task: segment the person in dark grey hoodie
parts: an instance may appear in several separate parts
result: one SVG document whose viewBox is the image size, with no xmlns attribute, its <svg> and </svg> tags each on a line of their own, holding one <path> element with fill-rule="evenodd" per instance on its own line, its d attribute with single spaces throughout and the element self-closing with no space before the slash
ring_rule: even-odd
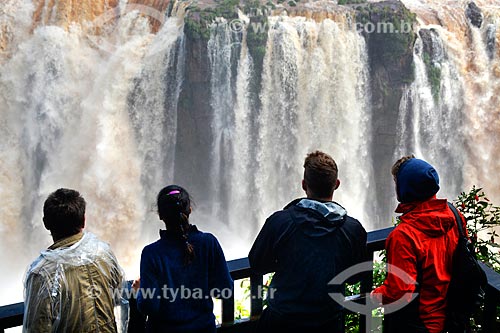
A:
<svg viewBox="0 0 500 333">
<path fill-rule="evenodd" d="M 274 272 L 267 297 L 268 305 L 259 319 L 256 332 L 262 333 L 279 331 L 296 332 L 342 332 L 342 315 L 343 307 L 330 297 L 328 293 L 341 292 L 340 286 L 332 286 L 328 283 L 342 271 L 367 259 L 366 241 L 367 234 L 360 222 L 349 216 L 344 208 L 332 200 L 334 192 L 339 186 L 337 165 L 331 156 L 318 150 L 307 155 L 304 165 L 304 176 L 302 187 L 307 197 L 294 200 L 282 210 L 274 213 L 266 220 L 249 253 L 250 266 L 257 273 L 262 274 Z"/>
</svg>

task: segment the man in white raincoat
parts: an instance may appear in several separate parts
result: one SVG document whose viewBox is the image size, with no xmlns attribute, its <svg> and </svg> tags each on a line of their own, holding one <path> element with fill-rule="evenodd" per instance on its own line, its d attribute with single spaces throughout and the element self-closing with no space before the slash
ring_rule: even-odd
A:
<svg viewBox="0 0 500 333">
<path fill-rule="evenodd" d="M 44 204 L 43 211 L 44 215 L 43 220 L 45 228 L 51 232 L 54 243 L 37 258 L 28 269 L 25 282 L 25 311 L 23 323 L 23 332 L 115 332 L 126 329 L 126 319 L 128 315 L 128 301 L 122 298 L 124 285 L 123 272 L 108 244 L 101 241 L 94 235 L 83 231 L 85 224 L 85 201 L 78 191 L 61 188 L 49 195 Z M 115 320 L 115 309 L 119 309 L 116 313 L 123 316 L 124 323 Z"/>
</svg>

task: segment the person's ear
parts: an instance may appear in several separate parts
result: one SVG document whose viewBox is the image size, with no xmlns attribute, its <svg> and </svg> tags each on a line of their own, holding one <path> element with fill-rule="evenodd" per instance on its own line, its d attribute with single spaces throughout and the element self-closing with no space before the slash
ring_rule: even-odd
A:
<svg viewBox="0 0 500 333">
<path fill-rule="evenodd" d="M 340 181 L 341 180 L 337 179 L 335 185 L 334 190 L 338 189 L 338 188 L 340 185 Z"/>
<path fill-rule="evenodd" d="M 50 231 L 49 226 L 47 224 L 45 217 L 42 218 L 44 225 L 44 227 L 48 230 Z"/>
<path fill-rule="evenodd" d="M 304 179 L 303 178 L 302 182 L 301 186 L 302 184 L 302 188 L 306 193 L 307 191 L 307 185 Z"/>
<path fill-rule="evenodd" d="M 84 229 L 86 224 L 86 220 L 85 215 L 83 221 L 82 225 L 82 229 Z"/>
</svg>

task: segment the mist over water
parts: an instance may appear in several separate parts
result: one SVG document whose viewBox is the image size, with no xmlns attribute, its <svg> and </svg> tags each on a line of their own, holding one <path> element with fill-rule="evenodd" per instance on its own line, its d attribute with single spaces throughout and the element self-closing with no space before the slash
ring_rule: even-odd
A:
<svg viewBox="0 0 500 333">
<path fill-rule="evenodd" d="M 190 162 L 175 159 L 189 133 L 179 126 L 179 102 L 188 69 L 183 20 L 184 8 L 175 6 L 158 30 L 153 30 L 147 17 L 135 11 L 125 12 L 126 1 L 120 1 L 119 15 L 102 26 L 98 33 L 84 18 L 77 22 L 63 22 L 47 5 L 45 13 L 39 2 L 8 0 L 0 8 L 0 199 L 0 260 L 3 264 L 0 284 L 8 288 L 6 303 L 22 300 L 22 276 L 28 264 L 53 241 L 42 225 L 42 205 L 48 194 L 61 186 L 79 190 L 87 201 L 86 229 L 111 243 L 130 280 L 138 276 L 140 253 L 144 245 L 158 239 L 158 229 L 162 227 L 155 210 L 156 195 L 163 186 L 177 182 L 181 185 L 198 176 L 178 166 Z M 338 163 L 341 185 L 333 198 L 371 231 L 372 204 L 378 194 L 374 192 L 373 136 L 370 125 L 377 115 L 373 114 L 370 87 L 369 56 L 365 39 L 348 25 L 329 19 L 315 21 L 304 17 L 270 16 L 261 74 L 256 69 L 247 42 L 248 30 L 232 31 L 226 19 L 219 19 L 211 26 L 207 49 L 210 83 L 209 99 L 202 101 L 211 107 L 201 130 L 211 134 L 189 154 L 208 156 L 207 160 L 192 169 L 208 175 L 207 186 L 195 183 L 186 190 L 198 192 L 191 221 L 202 230 L 215 234 L 220 240 L 228 260 L 246 256 L 251 243 L 267 216 L 303 194 L 301 184 L 304 158 L 308 152 L 319 149 L 330 153 Z M 488 10 L 481 30 L 461 21 L 459 31 L 454 30 L 459 8 L 449 16 L 454 25 L 437 26 L 426 12 L 419 13 L 420 29 L 432 30 L 428 39 L 417 38 L 414 48 L 415 81 L 407 85 L 399 108 L 398 145 L 393 159 L 411 152 L 435 165 L 441 177 L 443 189 L 438 196 L 453 198 L 474 183 L 485 188 L 500 201 L 497 154 L 500 75 L 499 26 L 498 11 Z M 440 70 L 438 94 L 428 74 L 429 63 Z M 254 82 L 259 82 L 261 89 L 257 96 L 252 91 Z M 389 216 L 395 207 L 384 207 Z M 38 15 L 40 23 L 31 22 Z"/>
<path fill-rule="evenodd" d="M 149 22 L 137 12 L 131 12 L 119 18 L 108 39 L 106 49 L 96 47 L 95 40 L 82 26 L 74 24 L 68 30 L 52 25 L 39 26 L 23 41 L 19 44 L 15 53 L 3 63 L 0 79 L 0 99 L 2 103 L 2 152 L 1 170 L 3 207 L 1 212 L 2 230 L 2 253 L 16 253 L 15 261 L 11 255 L 3 257 L 6 271 L 18 271 L 17 263 L 22 262 L 23 270 L 38 255 L 39 251 L 52 243 L 48 232 L 42 227 L 42 204 L 49 193 L 60 187 L 78 189 L 87 201 L 86 230 L 93 232 L 110 243 L 131 279 L 138 275 L 139 253 L 145 244 L 155 238 L 145 225 L 145 220 L 154 216 L 152 206 L 155 198 L 151 194 L 168 179 L 172 178 L 172 152 L 175 142 L 176 117 L 175 108 L 182 79 L 175 72 L 182 73 L 183 29 L 183 15 L 170 17 L 156 34 L 151 33 Z M 6 279 L 12 284 L 12 277 L 2 274 L 2 282 Z M 13 289 L 23 291 L 19 282 Z"/>
</svg>

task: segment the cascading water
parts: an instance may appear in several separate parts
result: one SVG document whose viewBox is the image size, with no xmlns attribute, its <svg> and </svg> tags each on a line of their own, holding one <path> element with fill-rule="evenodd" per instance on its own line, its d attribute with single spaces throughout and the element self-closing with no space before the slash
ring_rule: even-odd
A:
<svg viewBox="0 0 500 333">
<path fill-rule="evenodd" d="M 468 62 L 468 72 L 463 75 L 467 86 L 464 97 L 466 116 L 469 126 L 464 130 L 468 140 L 468 148 L 469 162 L 465 170 L 468 179 L 468 183 L 483 187 L 493 200 L 500 201 L 500 181 L 497 174 L 500 167 L 499 152 L 499 143 L 500 124 L 498 120 L 500 116 L 500 50 L 499 46 L 500 40 L 500 11 L 497 7 L 485 12 L 485 21 L 480 29 L 469 24 L 470 38 L 470 51 L 460 54 L 462 61 Z M 492 38 L 493 30 L 497 35 Z"/>
<path fill-rule="evenodd" d="M 400 106 L 398 134 L 400 143 L 395 155 L 394 160 L 410 152 L 434 165 L 440 175 L 440 184 L 443 190 L 438 194 L 450 198 L 455 198 L 463 188 L 463 180 L 462 173 L 465 156 L 463 129 L 463 100 L 463 86 L 462 81 L 438 33 L 435 29 L 422 29 L 414 47 L 415 80 L 405 91 Z"/>
<path fill-rule="evenodd" d="M 333 155 L 339 164 L 340 178 L 347 179 L 345 187 L 339 190 L 338 198 L 354 216 L 363 219 L 364 206 L 371 175 L 368 159 L 367 141 L 370 136 L 367 125 L 370 119 L 367 59 L 364 39 L 354 31 L 340 26 L 330 19 L 319 23 L 303 18 L 269 17 L 270 26 L 263 67 L 261 92 L 262 110 L 252 114 L 252 100 L 249 94 L 249 81 L 253 74 L 252 62 L 246 43 L 246 29 L 239 34 L 232 32 L 226 20 L 221 19 L 212 27 L 208 48 L 212 73 L 211 79 L 213 120 L 212 125 L 213 133 L 211 171 L 213 216 L 240 237 L 243 231 L 245 243 L 249 244 L 262 224 L 267 216 L 295 198 L 304 195 L 300 187 L 303 161 L 307 153 L 314 149 L 323 149 Z"/>
<path fill-rule="evenodd" d="M 213 199 L 210 203 L 212 207 L 212 218 L 222 222 L 235 234 L 244 235 L 244 242 L 249 243 L 253 233 L 248 234 L 248 225 L 255 225 L 255 210 L 253 200 L 255 169 L 255 165 L 251 162 L 253 153 L 252 146 L 255 146 L 255 136 L 252 132 L 252 125 L 254 118 L 251 113 L 251 98 L 249 94 L 249 88 L 250 80 L 253 74 L 253 62 L 248 50 L 246 40 L 247 30 L 236 32 L 231 30 L 227 20 L 220 19 L 211 27 L 211 35 L 208 46 L 212 75 L 211 79 L 212 97 L 211 104 L 213 111 L 212 129 L 214 134 L 212 145 L 212 156 L 211 175 Z M 244 15 L 240 13 L 241 20 L 248 20 Z M 245 221 L 245 226 L 235 221 Z M 247 253 L 241 252 L 243 256 Z"/>
<path fill-rule="evenodd" d="M 146 220 L 157 220 L 156 211 L 152 205 L 156 199 L 156 190 L 167 180 L 172 180 L 174 176 L 175 156 L 177 129 L 177 106 L 184 73 L 184 36 L 182 32 L 183 26 L 179 12 L 177 17 L 166 22 L 156 36 L 149 47 L 141 68 L 139 75 L 134 78 L 134 87 L 127 98 L 129 112 L 134 129 L 137 148 L 141 161 L 141 179 L 143 202 L 149 204 L 146 211 L 147 216 Z M 149 226 L 143 225 L 142 231 L 148 233 L 153 240 L 157 235 L 157 225 Z"/>
<path fill-rule="evenodd" d="M 307 153 L 317 148 L 332 154 L 338 165 L 340 179 L 345 181 L 335 194 L 335 199 L 345 206 L 350 214 L 360 219 L 364 218 L 366 197 L 372 174 L 368 156 L 370 109 L 370 93 L 368 87 L 368 75 L 367 54 L 364 40 L 359 34 L 328 19 L 319 23 L 300 17 L 271 17 L 269 21 L 270 27 L 264 64 L 262 90 L 262 109 L 258 119 L 259 128 L 258 149 L 257 190 L 259 194 L 259 222 L 273 210 L 279 208 L 295 197 L 303 195 L 300 185 L 303 171 L 302 164 Z"/>
<path fill-rule="evenodd" d="M 482 23 L 480 27 L 475 26 L 465 14 L 469 1 L 447 1 L 440 3 L 424 0 L 404 0 L 405 5 L 411 10 L 417 13 L 421 29 L 427 31 L 425 40 L 428 46 L 426 51 L 421 35 L 415 46 L 415 80 L 408 89 L 401 103 L 400 122 L 400 134 L 401 142 L 399 151 L 403 153 L 416 153 L 434 163 L 444 180 L 442 196 L 453 200 L 462 191 L 466 191 L 473 185 L 483 188 L 494 201 L 500 201 L 499 183 L 496 174 L 500 164 L 497 158 L 500 127 L 498 123 L 500 96 L 500 52 L 498 45 L 500 38 L 499 28 L 500 22 L 500 12 L 497 4 L 493 1 L 477 1 L 478 6 L 482 9 L 481 17 Z"/>
<path fill-rule="evenodd" d="M 212 25 L 210 38 L 207 46 L 211 69 L 211 107 L 213 111 L 211 128 L 213 135 L 212 141 L 211 168 L 211 190 L 214 200 L 210 202 L 213 218 L 228 223 L 228 216 L 224 213 L 228 204 L 229 186 L 232 179 L 228 179 L 228 174 L 231 169 L 233 150 L 233 139 L 237 135 L 234 131 L 234 114 L 233 109 L 234 103 L 232 75 L 232 70 L 233 58 L 237 52 L 240 42 L 229 28 L 226 19 L 220 18 Z"/>
<path fill-rule="evenodd" d="M 237 221 L 242 221 L 246 220 L 246 223 L 235 226 L 235 230 L 240 233 L 247 234 L 247 240 L 251 241 L 252 233 L 248 233 L 248 225 L 257 225 L 256 215 L 249 216 L 248 212 L 253 210 L 256 194 L 254 173 L 256 169 L 256 165 L 253 158 L 255 155 L 256 137 L 254 128 L 255 126 L 255 117 L 252 117 L 253 103 L 250 93 L 251 78 L 255 75 L 253 64 L 253 60 L 249 52 L 247 44 L 247 30 L 243 30 L 241 38 L 242 39 L 240 56 L 237 69 L 236 94 L 236 101 L 234 111 L 234 126 L 235 132 L 239 134 L 234 137 L 234 146 L 232 163 L 233 167 L 230 174 L 231 193 L 232 203 L 228 208 L 229 217 Z M 242 16 L 242 20 L 246 20 L 246 18 Z"/>
<path fill-rule="evenodd" d="M 7 270 L 15 272 L 16 277 L 2 273 L 2 284 L 10 286 L 19 300 L 22 296 L 22 271 L 43 247 L 50 245 L 50 237 L 41 222 L 43 202 L 49 193 L 60 187 L 78 188 L 88 202 L 86 217 L 87 230 L 94 232 L 111 243 L 121 263 L 127 270 L 130 279 L 138 275 L 138 261 L 141 247 L 158 235 L 147 237 L 141 228 L 154 201 L 150 192 L 157 192 L 167 177 L 172 178 L 173 162 L 172 157 L 175 146 L 176 105 L 183 73 L 183 7 L 166 20 L 158 33 L 152 34 L 148 19 L 138 10 L 127 10 L 123 7 L 115 21 L 101 23 L 102 34 L 96 37 L 89 32 L 87 22 L 71 25 L 68 31 L 56 25 L 40 25 L 28 38 L 18 45 L 15 53 L 2 64 L 0 80 L 0 99 L 2 106 L 2 159 L 0 165 L 2 184 L 2 201 L 7 204 L 2 210 L 2 239 L 14 238 L 6 244 L 8 249 L 23 258 L 22 268 L 15 266 L 19 258 L 12 260 L 2 250 L 2 261 Z M 104 33 L 105 28 L 111 31 L 109 35 Z"/>
</svg>

